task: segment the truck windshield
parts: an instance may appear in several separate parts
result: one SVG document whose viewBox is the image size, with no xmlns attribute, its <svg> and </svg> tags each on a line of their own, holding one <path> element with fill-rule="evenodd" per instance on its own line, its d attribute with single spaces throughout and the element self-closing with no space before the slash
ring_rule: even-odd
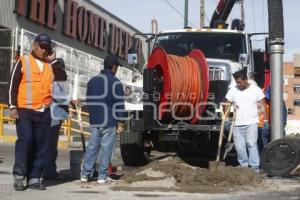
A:
<svg viewBox="0 0 300 200">
<path fill-rule="evenodd" d="M 185 32 L 187 33 L 167 33 L 158 35 L 155 40 L 154 47 L 162 47 L 167 53 L 182 56 L 187 55 L 191 50 L 196 49 L 200 49 L 204 53 L 206 58 L 228 59 L 234 61 L 238 62 L 240 53 L 247 53 L 246 43 L 245 39 L 245 35 L 241 34 L 233 33 L 214 33 L 210 32 L 200 33 Z"/>
</svg>

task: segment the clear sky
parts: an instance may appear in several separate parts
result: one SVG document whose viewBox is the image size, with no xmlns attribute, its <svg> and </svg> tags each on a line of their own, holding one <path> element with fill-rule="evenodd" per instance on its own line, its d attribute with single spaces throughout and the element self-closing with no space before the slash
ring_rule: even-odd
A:
<svg viewBox="0 0 300 200">
<path fill-rule="evenodd" d="M 159 31 L 171 29 L 179 29 L 183 27 L 184 21 L 183 14 L 184 16 L 184 0 L 92 0 L 97 4 L 143 32 L 147 33 L 151 31 L 151 20 L 155 18 L 158 22 Z M 300 53 L 300 28 L 298 20 L 300 20 L 299 0 L 283 0 L 283 6 L 285 33 L 285 47 L 284 61 L 293 61 L 293 53 Z M 244 4 L 246 24 L 246 32 L 268 32 L 268 23 L 267 0 L 244 0 Z M 189 26 L 194 27 L 200 27 L 200 0 L 189 0 Z M 218 2 L 218 0 L 205 0 L 205 25 L 208 27 L 209 21 Z M 231 20 L 235 18 L 240 18 L 241 14 L 240 4 L 236 4 L 228 20 Z M 258 41 L 262 38 L 256 38 L 259 40 L 253 44 L 258 46 L 258 47 L 263 45 L 263 41 Z"/>
</svg>

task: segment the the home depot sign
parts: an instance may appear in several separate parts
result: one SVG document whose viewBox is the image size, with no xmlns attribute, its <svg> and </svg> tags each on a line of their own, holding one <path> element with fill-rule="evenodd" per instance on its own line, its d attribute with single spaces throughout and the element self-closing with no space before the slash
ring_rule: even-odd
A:
<svg viewBox="0 0 300 200">
<path fill-rule="evenodd" d="M 107 51 L 124 59 L 127 59 L 128 51 L 133 50 L 139 54 L 141 53 L 142 45 L 141 40 L 134 40 L 131 34 L 116 25 L 112 23 L 108 23 L 106 19 L 88 10 L 83 6 L 79 6 L 75 0 L 64 0 L 64 13 L 62 17 L 64 22 L 62 29 L 62 33 L 67 36 L 77 39 L 89 45 L 104 51 Z M 57 30 L 57 20 L 60 16 L 57 16 L 57 0 L 16 0 L 16 13 L 20 16 L 26 17 L 30 20 L 52 29 Z"/>
</svg>

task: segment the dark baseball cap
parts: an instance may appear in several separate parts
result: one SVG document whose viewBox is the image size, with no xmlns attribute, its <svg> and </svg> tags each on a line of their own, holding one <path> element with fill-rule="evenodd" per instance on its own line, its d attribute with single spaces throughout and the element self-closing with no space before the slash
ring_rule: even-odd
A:
<svg viewBox="0 0 300 200">
<path fill-rule="evenodd" d="M 117 66 L 121 65 L 120 64 L 117 57 L 115 55 L 111 54 L 110 54 L 106 56 L 104 60 L 104 68 L 109 69 L 111 69 L 113 65 Z"/>
<path fill-rule="evenodd" d="M 34 40 L 34 42 L 36 42 L 40 44 L 44 44 L 50 46 L 50 48 L 52 44 L 51 39 L 47 34 L 43 33 L 39 34 L 38 34 Z"/>
<path fill-rule="evenodd" d="M 54 68 L 59 68 L 64 69 L 65 68 L 65 64 L 63 59 L 61 58 L 55 58 L 57 59 L 53 59 L 55 60 L 51 62 L 51 64 L 53 67 Z"/>
<path fill-rule="evenodd" d="M 65 68 L 65 64 L 63 60 L 64 59 L 58 58 L 57 58 L 52 62 L 51 63 L 54 75 L 54 81 L 66 81 L 67 79 L 67 74 Z"/>
</svg>

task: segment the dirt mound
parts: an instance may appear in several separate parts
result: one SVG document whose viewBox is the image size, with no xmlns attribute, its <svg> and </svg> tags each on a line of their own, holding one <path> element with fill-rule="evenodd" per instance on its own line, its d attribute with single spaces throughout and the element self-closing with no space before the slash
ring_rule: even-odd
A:
<svg viewBox="0 0 300 200">
<path fill-rule="evenodd" d="M 169 157 L 159 161 L 152 161 L 149 165 L 142 167 L 127 174 L 122 177 L 122 180 L 128 183 L 143 182 L 148 181 L 157 182 L 157 184 L 159 180 L 171 179 L 170 178 L 174 180 L 176 186 L 187 185 L 187 184 L 194 185 L 221 186 L 231 186 L 231 187 L 243 185 L 252 186 L 256 185 L 262 181 L 262 177 L 251 169 L 238 167 L 226 166 L 219 165 L 218 167 L 212 170 L 210 169 L 195 167 L 187 164 L 175 157 Z"/>
</svg>

